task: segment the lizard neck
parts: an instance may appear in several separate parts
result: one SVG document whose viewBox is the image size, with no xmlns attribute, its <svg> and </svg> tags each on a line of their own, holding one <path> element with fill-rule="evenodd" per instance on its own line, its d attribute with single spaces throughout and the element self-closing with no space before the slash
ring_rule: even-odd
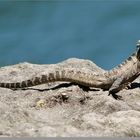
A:
<svg viewBox="0 0 140 140">
<path fill-rule="evenodd" d="M 134 53 L 128 58 L 123 62 L 111 70 L 110 70 L 105 73 L 105 76 L 109 77 L 113 77 L 120 76 L 122 74 L 128 73 L 129 70 L 133 71 L 131 72 L 133 73 L 137 72 L 137 63 L 138 61 L 137 56 L 137 52 Z"/>
</svg>

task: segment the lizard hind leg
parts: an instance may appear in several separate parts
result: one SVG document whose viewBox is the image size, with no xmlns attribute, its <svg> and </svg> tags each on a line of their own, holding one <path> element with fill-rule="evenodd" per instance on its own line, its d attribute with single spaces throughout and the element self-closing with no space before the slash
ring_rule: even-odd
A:
<svg viewBox="0 0 140 140">
<path fill-rule="evenodd" d="M 122 81 L 123 83 L 124 78 L 122 75 L 121 77 L 117 78 L 112 85 L 109 90 L 109 96 L 110 94 L 117 100 L 122 100 L 122 96 L 115 94 L 118 92 L 123 88 Z"/>
</svg>

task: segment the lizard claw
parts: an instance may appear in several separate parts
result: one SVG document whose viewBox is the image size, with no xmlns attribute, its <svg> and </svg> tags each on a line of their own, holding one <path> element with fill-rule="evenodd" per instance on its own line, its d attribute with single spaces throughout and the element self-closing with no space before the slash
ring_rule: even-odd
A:
<svg viewBox="0 0 140 140">
<path fill-rule="evenodd" d="M 123 100 L 122 96 L 118 95 L 114 93 L 113 95 L 112 93 L 113 98 L 115 98 L 117 100 Z"/>
<path fill-rule="evenodd" d="M 114 99 L 119 100 L 123 100 L 122 96 L 118 95 L 115 93 L 111 93 L 109 92 L 108 96 L 112 95 Z"/>
</svg>

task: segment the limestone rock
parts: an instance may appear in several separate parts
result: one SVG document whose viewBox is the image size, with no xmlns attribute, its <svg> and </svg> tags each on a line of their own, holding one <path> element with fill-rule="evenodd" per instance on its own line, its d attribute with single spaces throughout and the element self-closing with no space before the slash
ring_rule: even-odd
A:
<svg viewBox="0 0 140 140">
<path fill-rule="evenodd" d="M 36 86 L 27 90 L 19 90 L 13 91 L 9 89 L 0 88 L 0 136 L 16 136 L 53 137 L 61 136 L 62 137 L 74 137 L 105 136 L 140 136 L 140 104 L 139 83 L 139 78 L 134 82 L 135 86 L 131 89 L 127 90 L 125 89 L 117 93 L 123 97 L 123 101 L 115 100 L 112 96 L 108 96 L 108 91 L 103 91 L 85 90 L 78 85 L 61 82 L 49 83 L 42 85 Z M 40 65 L 27 63 L 21 63 L 16 65 L 4 67 L 0 68 L 0 76 L 1 82 L 13 82 L 25 80 L 33 77 L 42 73 L 46 73 L 52 69 L 57 69 L 65 67 L 79 68 L 89 72 L 100 73 L 105 71 L 92 62 L 88 60 L 82 60 L 74 58 L 62 62 L 57 64 L 44 65 Z"/>
</svg>

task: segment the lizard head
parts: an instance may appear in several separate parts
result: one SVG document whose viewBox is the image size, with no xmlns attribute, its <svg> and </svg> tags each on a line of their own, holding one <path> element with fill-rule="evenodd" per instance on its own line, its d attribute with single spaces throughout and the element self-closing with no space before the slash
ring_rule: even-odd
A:
<svg viewBox="0 0 140 140">
<path fill-rule="evenodd" d="M 140 62 L 140 40 L 138 40 L 136 45 L 137 47 L 137 58 Z"/>
</svg>

